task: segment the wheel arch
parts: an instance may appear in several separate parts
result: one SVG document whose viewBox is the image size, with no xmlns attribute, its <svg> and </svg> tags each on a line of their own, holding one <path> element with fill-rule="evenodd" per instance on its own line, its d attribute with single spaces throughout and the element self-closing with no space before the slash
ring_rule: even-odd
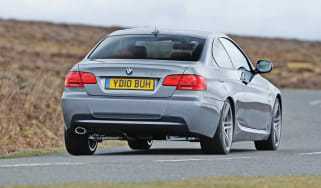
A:
<svg viewBox="0 0 321 188">
<path fill-rule="evenodd" d="M 231 107 L 232 107 L 233 119 L 233 135 L 235 131 L 236 121 L 235 123 L 236 119 L 236 116 L 235 118 L 236 114 L 235 102 L 234 99 L 230 96 L 228 96 L 225 101 L 230 101 Z"/>
<path fill-rule="evenodd" d="M 276 100 L 279 100 L 279 102 L 281 109 L 281 114 L 282 112 L 282 107 L 283 109 L 282 102 L 282 98 L 280 93 L 279 92 L 276 96 Z"/>
<path fill-rule="evenodd" d="M 235 115 L 235 106 L 234 99 L 230 96 L 228 96 L 225 101 L 230 101 L 230 102 L 232 106 L 232 110 L 234 114 L 233 115 Z M 235 116 L 233 116 L 233 117 L 234 117 Z"/>
<path fill-rule="evenodd" d="M 231 105 L 232 108 L 233 118 L 234 125 L 233 125 L 235 128 L 235 108 L 234 99 L 230 96 L 228 96 L 224 101 L 224 106 L 223 104 L 221 110 L 220 108 L 220 112 L 219 116 L 220 115 L 219 119 L 219 123 L 221 123 L 222 115 L 224 108 L 226 100 L 227 101 L 229 101 Z M 212 136 L 209 136 L 213 138 L 215 135 L 217 131 L 218 125 L 215 129 L 215 130 Z"/>
</svg>

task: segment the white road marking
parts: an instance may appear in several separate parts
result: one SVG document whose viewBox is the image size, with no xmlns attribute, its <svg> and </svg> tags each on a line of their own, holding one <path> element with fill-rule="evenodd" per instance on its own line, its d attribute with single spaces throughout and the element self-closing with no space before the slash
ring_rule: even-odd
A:
<svg viewBox="0 0 321 188">
<path fill-rule="evenodd" d="M 229 160 L 244 159 L 250 159 L 250 157 L 230 157 L 228 158 L 215 158 L 199 159 L 181 159 L 165 160 L 154 160 L 154 162 L 181 162 L 196 161 L 207 161 L 222 160 Z"/>
<path fill-rule="evenodd" d="M 203 159 L 175 159 L 173 160 L 155 160 L 155 162 L 179 162 L 194 161 L 199 161 Z"/>
<path fill-rule="evenodd" d="M 315 101 L 310 101 L 309 104 L 314 106 L 320 104 L 321 106 L 321 100 L 313 100 Z"/>
<path fill-rule="evenodd" d="M 4 165 L 0 165 L 0 169 L 2 167 L 6 168 L 15 167 L 26 167 L 41 166 L 52 166 L 67 165 L 80 165 L 84 163 L 32 163 L 30 164 L 20 164 Z"/>
<path fill-rule="evenodd" d="M 309 153 L 299 153 L 299 155 L 321 155 L 321 152 L 311 152 Z"/>
</svg>

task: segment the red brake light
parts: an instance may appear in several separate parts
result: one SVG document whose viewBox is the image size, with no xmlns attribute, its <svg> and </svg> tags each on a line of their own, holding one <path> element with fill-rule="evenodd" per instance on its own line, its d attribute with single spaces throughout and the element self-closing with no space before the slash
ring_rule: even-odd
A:
<svg viewBox="0 0 321 188">
<path fill-rule="evenodd" d="M 182 75 L 170 75 L 168 76 L 164 79 L 163 84 L 165 86 L 177 86 L 179 82 L 181 79 Z"/>
<path fill-rule="evenodd" d="M 95 75 L 91 73 L 81 72 L 69 72 L 66 78 L 65 83 L 65 87 L 79 87 L 81 88 L 85 86 L 82 84 L 96 84 L 97 81 L 96 80 Z"/>
<path fill-rule="evenodd" d="M 81 79 L 80 74 L 79 72 L 69 72 L 66 78 L 65 83 L 65 87 L 83 87 L 83 84 Z"/>
<path fill-rule="evenodd" d="M 95 84 L 97 83 L 95 75 L 91 73 L 84 72 L 80 72 L 80 75 L 83 83 L 86 84 Z"/>
<path fill-rule="evenodd" d="M 206 79 L 200 76 L 196 75 L 183 75 L 180 81 L 178 87 L 177 85 L 177 90 L 193 90 L 197 91 L 206 90 L 206 85 L 207 87 L 206 80 Z"/>
<path fill-rule="evenodd" d="M 165 86 L 177 86 L 176 90 L 188 90 L 201 91 L 206 90 L 207 86 L 207 84 L 206 79 L 198 75 L 169 75 L 164 79 L 163 84 Z"/>
</svg>

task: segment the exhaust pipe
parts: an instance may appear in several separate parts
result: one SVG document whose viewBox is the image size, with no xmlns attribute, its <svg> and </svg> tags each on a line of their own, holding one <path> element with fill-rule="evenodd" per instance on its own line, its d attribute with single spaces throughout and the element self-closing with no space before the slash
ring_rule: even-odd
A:
<svg viewBox="0 0 321 188">
<path fill-rule="evenodd" d="M 76 127 L 75 129 L 75 133 L 79 135 L 83 135 L 87 133 L 87 130 L 85 128 L 81 127 Z"/>
</svg>

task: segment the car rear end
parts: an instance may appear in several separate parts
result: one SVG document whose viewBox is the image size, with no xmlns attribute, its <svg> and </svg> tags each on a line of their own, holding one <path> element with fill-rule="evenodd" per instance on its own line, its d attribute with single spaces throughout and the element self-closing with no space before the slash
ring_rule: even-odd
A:
<svg viewBox="0 0 321 188">
<path fill-rule="evenodd" d="M 99 138 L 132 139 L 138 138 L 165 139 L 171 136 L 180 137 L 189 137 L 198 138 L 204 136 L 210 137 L 214 135 L 219 118 L 219 112 L 224 102 L 210 100 L 204 96 L 207 88 L 206 78 L 198 74 L 200 61 L 206 39 L 192 37 L 169 35 L 143 34 L 145 35 L 124 35 L 108 37 L 104 40 L 81 62 L 75 65 L 67 76 L 62 101 L 63 111 L 66 129 L 82 134 L 99 136 Z"/>
</svg>

